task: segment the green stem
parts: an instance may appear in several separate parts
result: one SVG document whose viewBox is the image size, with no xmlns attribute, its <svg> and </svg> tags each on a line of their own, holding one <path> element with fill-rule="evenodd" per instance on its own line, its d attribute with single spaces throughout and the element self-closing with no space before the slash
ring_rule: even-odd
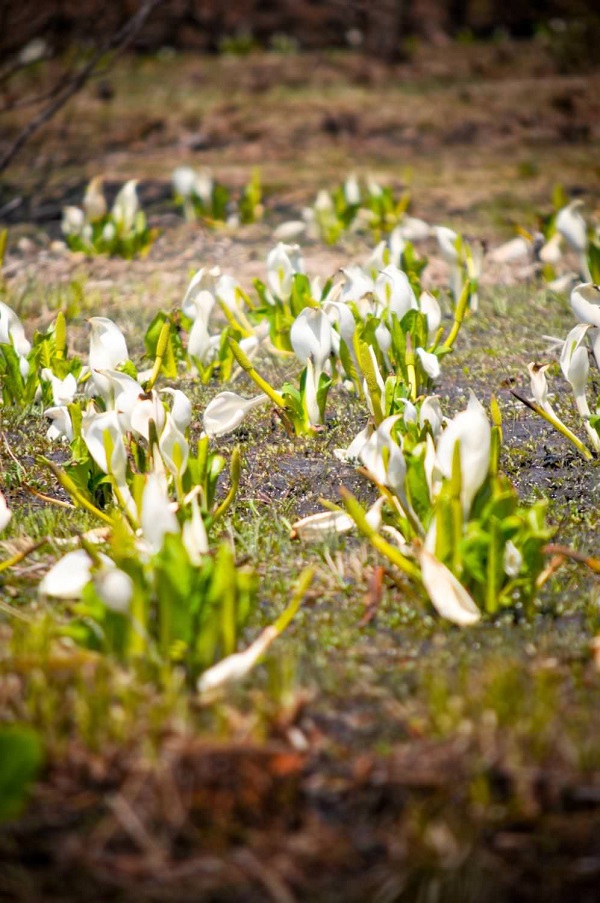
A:
<svg viewBox="0 0 600 903">
<path fill-rule="evenodd" d="M 453 325 L 449 334 L 443 346 L 448 349 L 451 349 L 457 337 L 461 327 L 468 304 L 471 292 L 471 280 L 466 280 L 459 298 L 455 309 Z"/>
<path fill-rule="evenodd" d="M 239 364 L 246 373 L 255 383 L 261 390 L 265 394 L 271 399 L 275 405 L 285 411 L 288 406 L 283 396 L 279 393 L 262 377 L 258 373 L 250 360 L 233 338 L 229 338 L 229 342 L 234 356 Z"/>
</svg>

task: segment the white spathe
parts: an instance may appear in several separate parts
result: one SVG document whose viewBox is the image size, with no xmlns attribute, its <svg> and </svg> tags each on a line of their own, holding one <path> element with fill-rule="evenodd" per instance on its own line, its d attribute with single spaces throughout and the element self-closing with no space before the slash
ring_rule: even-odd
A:
<svg viewBox="0 0 600 903">
<path fill-rule="evenodd" d="M 470 510 L 474 497 L 485 481 L 489 470 L 491 443 L 491 427 L 483 407 L 472 392 L 466 411 L 460 413 L 452 420 L 441 434 L 436 449 L 437 467 L 445 478 L 451 477 L 455 443 L 460 442 L 461 494 L 463 512 L 466 516 Z"/>
<path fill-rule="evenodd" d="M 480 620 L 481 614 L 477 606 L 467 591 L 447 567 L 429 552 L 422 548 L 417 552 L 424 586 L 435 609 L 443 617 L 460 626 L 471 626 Z"/>
<path fill-rule="evenodd" d="M 205 410 L 203 420 L 204 429 L 207 435 L 214 437 L 225 434 L 234 430 L 240 425 L 245 417 L 252 409 L 268 402 L 268 395 L 262 394 L 250 399 L 243 398 L 235 392 L 225 391 L 216 396 L 209 404 Z"/>
<path fill-rule="evenodd" d="M 571 306 L 578 322 L 584 324 L 590 324 L 600 328 L 600 286 L 589 282 L 580 284 L 573 288 L 570 297 Z"/>
<path fill-rule="evenodd" d="M 84 588 L 90 580 L 92 575 L 93 562 L 84 549 L 78 549 L 63 556 L 48 572 L 42 579 L 38 587 L 38 591 L 41 595 L 66 600 L 76 600 L 80 598 Z M 105 555 L 100 552 L 100 559 L 107 568 L 114 567 L 112 561 Z"/>
<path fill-rule="evenodd" d="M 179 534 L 179 525 L 167 493 L 165 480 L 157 474 L 151 473 L 147 478 L 142 497 L 140 523 L 143 538 L 153 553 L 158 553 L 162 547 L 166 533 Z"/>
<path fill-rule="evenodd" d="M 10 521 L 12 516 L 12 513 L 7 503 L 3 493 L 0 491 L 0 531 L 4 530 Z"/>
<path fill-rule="evenodd" d="M 304 308 L 293 322 L 290 331 L 290 340 L 293 350 L 302 364 L 306 364 L 310 358 L 314 364 L 317 378 L 323 370 L 326 362 L 332 352 L 333 346 L 333 330 L 327 314 L 322 309 Z"/>
<path fill-rule="evenodd" d="M 136 187 L 137 189 L 138 180 L 133 179 L 126 182 L 117 195 L 112 210 L 112 215 L 119 232 L 126 235 L 132 231 L 139 208 L 139 204 Z"/>
</svg>

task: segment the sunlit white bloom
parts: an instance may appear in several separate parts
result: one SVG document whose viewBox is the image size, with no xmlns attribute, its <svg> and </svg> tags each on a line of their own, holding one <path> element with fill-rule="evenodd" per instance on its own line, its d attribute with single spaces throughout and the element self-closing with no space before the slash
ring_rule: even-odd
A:
<svg viewBox="0 0 600 903">
<path fill-rule="evenodd" d="M 196 171 L 191 167 L 184 165 L 175 168 L 172 173 L 171 180 L 175 194 L 184 199 L 191 197 L 194 192 L 196 181 Z"/>
<path fill-rule="evenodd" d="M 388 244 L 390 252 L 390 263 L 398 267 L 401 266 L 402 259 L 406 246 L 406 242 L 399 227 L 397 225 L 388 236 Z"/>
<path fill-rule="evenodd" d="M 143 388 L 137 380 L 122 371 L 108 369 L 104 370 L 94 370 L 92 376 L 95 382 L 100 388 L 99 393 L 104 400 L 108 409 L 118 411 L 121 428 L 125 431 L 131 429 L 131 413 L 141 397 L 145 394 Z"/>
<path fill-rule="evenodd" d="M 192 405 L 190 400 L 184 392 L 178 389 L 168 387 L 161 390 L 161 394 L 166 395 L 171 397 L 171 416 L 175 424 L 184 435 L 191 422 L 192 418 Z"/>
<path fill-rule="evenodd" d="M 64 406 L 56 406 L 44 410 L 44 416 L 50 419 L 51 423 L 46 433 L 47 438 L 51 441 L 64 440 L 71 442 L 74 437 L 74 433 L 71 419 L 68 408 Z"/>
<path fill-rule="evenodd" d="M 591 276 L 587 260 L 588 238 L 586 221 L 579 211 L 583 204 L 582 199 L 576 199 L 558 212 L 556 219 L 556 231 L 561 234 L 568 246 L 578 254 L 579 266 L 582 278 L 587 282 L 591 282 Z"/>
<path fill-rule="evenodd" d="M 203 316 L 198 316 L 195 320 L 189 335 L 187 349 L 189 357 L 205 367 L 212 359 L 217 345 L 220 341 L 220 335 L 211 336 L 209 332 Z"/>
<path fill-rule="evenodd" d="M 335 535 L 339 535 L 349 532 L 355 528 L 355 522 L 343 511 L 327 511 L 308 516 L 294 523 L 291 529 L 291 537 L 306 541 L 317 541 Z M 381 522 L 381 509 L 385 501 L 385 497 L 380 497 L 369 510 L 366 514 L 366 519 L 370 526 L 377 530 Z"/>
<path fill-rule="evenodd" d="M 107 221 L 102 230 L 102 238 L 104 242 L 109 243 L 115 239 L 116 235 L 116 229 L 114 225 L 111 221 Z"/>
<path fill-rule="evenodd" d="M 293 323 L 290 330 L 290 341 L 296 355 L 302 364 L 306 364 L 309 358 L 314 362 L 317 378 L 323 370 L 333 348 L 333 331 L 327 315 L 320 309 L 304 308 L 296 318 Z"/>
<path fill-rule="evenodd" d="M 186 472 L 189 456 L 189 445 L 184 435 L 177 427 L 171 414 L 167 414 L 165 426 L 161 433 L 159 440 L 159 450 L 164 463 L 167 469 L 173 476 L 180 477 Z"/>
<path fill-rule="evenodd" d="M 548 387 L 546 373 L 550 365 L 548 364 L 542 365 L 532 362 L 528 364 L 528 371 L 530 375 L 530 382 L 533 399 L 544 411 L 554 417 L 554 412 L 548 398 Z"/>
<path fill-rule="evenodd" d="M 231 274 L 222 274 L 219 278 L 216 284 L 215 293 L 217 298 L 231 310 L 236 312 L 240 307 L 240 301 L 242 289 L 239 282 Z"/>
<path fill-rule="evenodd" d="M 91 372 L 93 384 L 99 394 L 106 394 L 110 392 L 110 388 L 108 380 L 96 371 L 115 370 L 117 365 L 127 360 L 129 356 L 125 339 L 119 327 L 110 318 L 100 317 L 93 317 L 88 320 L 91 330 L 89 356 L 88 361 Z"/>
<path fill-rule="evenodd" d="M 245 417 L 252 409 L 268 402 L 268 395 L 262 394 L 250 399 L 246 399 L 233 392 L 225 391 L 216 396 L 209 404 L 205 410 L 203 420 L 204 429 L 207 435 L 214 437 L 225 434 L 234 430 L 240 425 Z"/>
<path fill-rule="evenodd" d="M 182 540 L 191 562 L 194 566 L 198 566 L 202 563 L 203 557 L 208 553 L 208 540 L 204 523 L 200 511 L 197 499 L 195 496 L 191 501 L 192 517 L 184 523 L 182 530 Z"/>
<path fill-rule="evenodd" d="M 427 291 L 423 291 L 419 298 L 419 309 L 426 315 L 428 331 L 428 341 L 433 342 L 439 328 L 441 321 L 442 314 L 440 306 L 434 295 Z"/>
<path fill-rule="evenodd" d="M 354 265 L 341 270 L 345 278 L 341 293 L 341 300 L 344 302 L 352 301 L 356 303 L 362 316 L 370 310 L 371 305 L 367 304 L 366 308 L 359 303 L 366 296 L 371 294 L 374 289 L 374 281 L 367 275 L 363 271 L 360 267 Z"/>
<path fill-rule="evenodd" d="M 440 374 L 440 369 L 439 358 L 434 354 L 426 351 L 422 348 L 417 348 L 416 353 L 426 374 L 433 380 L 436 380 Z"/>
<path fill-rule="evenodd" d="M 132 231 L 139 208 L 139 203 L 136 189 L 138 180 L 130 180 L 126 182 L 117 195 L 112 210 L 112 215 L 118 230 L 123 234 L 127 234 Z"/>
<path fill-rule="evenodd" d="M 11 344 L 19 356 L 23 358 L 28 354 L 31 349 L 31 343 L 27 340 L 22 322 L 14 311 L 7 305 L 0 300 L 0 343 L 5 344 Z"/>
<path fill-rule="evenodd" d="M 62 233 L 66 236 L 74 235 L 76 236 L 81 234 L 85 223 L 85 215 L 83 210 L 75 206 L 67 206 L 63 209 L 61 227 Z"/>
<path fill-rule="evenodd" d="M 88 412 L 83 416 L 82 425 L 82 436 L 90 454 L 100 469 L 107 474 L 111 474 L 119 485 L 125 484 L 127 461 L 127 455 L 117 412 L 113 410 L 100 413 Z M 108 459 L 107 449 L 110 455 Z"/>
<path fill-rule="evenodd" d="M 406 274 L 391 264 L 383 270 L 375 281 L 374 292 L 376 298 L 382 309 L 388 309 L 400 319 L 410 310 L 418 308 L 417 301 L 409 280 Z"/>
<path fill-rule="evenodd" d="M 341 337 L 346 344 L 351 355 L 354 356 L 353 338 L 356 328 L 356 323 L 351 310 L 345 303 L 338 301 L 332 301 L 326 300 L 323 305 L 323 309 L 332 325 L 337 325 Z"/>
<path fill-rule="evenodd" d="M 101 219 L 105 216 L 107 208 L 106 201 L 102 192 L 102 185 L 103 181 L 101 177 L 96 177 L 91 180 L 86 189 L 83 201 L 83 207 L 87 221 L 92 223 Z"/>
<path fill-rule="evenodd" d="M 304 273 L 304 266 L 299 247 L 295 245 L 289 245 L 279 242 L 269 253 L 266 260 L 267 274 L 267 285 L 271 295 L 283 301 L 288 300 L 292 292 L 294 273 Z"/>
<path fill-rule="evenodd" d="M 38 591 L 41 595 L 66 600 L 76 600 L 80 598 L 84 588 L 89 583 L 92 576 L 93 562 L 84 549 L 78 549 L 68 553 L 55 564 L 41 580 L 38 587 Z M 102 564 L 108 568 L 114 567 L 112 562 L 106 555 L 99 553 Z"/>
<path fill-rule="evenodd" d="M 437 445 L 437 467 L 446 479 L 451 477 L 455 445 L 460 442 L 461 494 L 461 498 L 464 514 L 467 515 L 471 507 L 474 497 L 485 481 L 489 470 L 491 442 L 491 428 L 484 409 L 471 391 L 471 397 L 466 410 L 458 414 L 448 425 L 441 435 Z"/>
<path fill-rule="evenodd" d="M 560 364 L 563 374 L 572 387 L 579 409 L 578 399 L 585 399 L 589 369 L 588 349 L 585 343 L 585 337 L 590 327 L 586 324 L 579 324 L 570 331 L 564 343 L 560 359 Z M 589 416 L 589 408 L 586 415 Z M 585 411 L 581 411 L 586 416 Z"/>
<path fill-rule="evenodd" d="M 334 449 L 334 456 L 344 463 L 355 463 L 359 460 L 361 450 L 372 434 L 374 430 L 373 425 L 369 424 L 356 435 L 347 449 Z"/>
<path fill-rule="evenodd" d="M 344 193 L 347 204 L 354 206 L 360 204 L 361 200 L 361 196 L 360 187 L 356 176 L 353 174 L 347 178 L 344 184 Z"/>
<path fill-rule="evenodd" d="M 443 421 L 443 416 L 438 396 L 434 395 L 432 396 L 427 396 L 422 403 L 419 410 L 419 422 L 422 429 L 428 422 L 435 440 L 439 436 Z"/>
<path fill-rule="evenodd" d="M 572 291 L 570 298 L 570 303 L 576 318 L 579 323 L 590 324 L 600 328 L 600 287 L 590 282 L 577 285 Z"/>
<path fill-rule="evenodd" d="M 10 521 L 12 516 L 12 512 L 10 509 L 2 492 L 0 492 L 0 531 L 4 530 Z"/>
<path fill-rule="evenodd" d="M 421 219 L 405 214 L 400 223 L 396 228 L 400 237 L 407 242 L 414 243 L 427 240 L 431 234 L 431 228 L 429 224 Z"/>
<path fill-rule="evenodd" d="M 406 463 L 399 442 L 392 438 L 391 431 L 399 418 L 399 414 L 385 418 L 362 448 L 359 455 L 361 461 L 367 469 L 379 483 L 391 489 L 397 496 L 402 504 L 406 508 L 406 498 L 404 485 L 406 476 Z"/>
<path fill-rule="evenodd" d="M 212 199 L 214 187 L 214 181 L 211 170 L 207 167 L 203 167 L 196 173 L 194 184 L 194 192 L 206 207 L 210 207 L 212 203 Z"/>
<path fill-rule="evenodd" d="M 361 268 L 365 275 L 375 280 L 379 274 L 389 263 L 389 251 L 385 241 L 381 241 L 375 247 Z"/>
<path fill-rule="evenodd" d="M 545 242 L 539 251 L 539 258 L 542 263 L 554 266 L 559 263 L 562 257 L 561 245 L 562 243 L 562 235 L 557 231 L 547 242 Z"/>
<path fill-rule="evenodd" d="M 142 497 L 140 522 L 142 535 L 151 552 L 156 553 L 160 551 L 163 545 L 165 534 L 170 533 L 179 534 L 179 525 L 168 496 L 165 481 L 157 474 L 151 472 L 147 477 Z"/>
<path fill-rule="evenodd" d="M 423 548 L 419 550 L 418 556 L 424 586 L 434 607 L 441 616 L 460 626 L 469 626 L 480 620 L 481 614 L 475 603 L 467 591 L 447 567 L 429 552 Z"/>
<path fill-rule="evenodd" d="M 520 572 L 523 562 L 523 557 L 520 551 L 511 540 L 508 540 L 505 546 L 503 560 L 503 568 L 506 575 L 512 578 L 516 577 Z"/>
<path fill-rule="evenodd" d="M 189 284 L 181 305 L 181 309 L 186 316 L 195 321 L 200 316 L 206 326 L 215 301 L 217 281 L 221 275 L 220 267 L 215 267 L 211 269 L 202 268 L 196 272 Z"/>
<path fill-rule="evenodd" d="M 273 239 L 276 241 L 288 242 L 296 239 L 306 232 L 307 224 L 302 220 L 291 220 L 281 224 L 273 231 Z"/>
<path fill-rule="evenodd" d="M 100 568 L 93 576 L 94 586 L 99 597 L 107 608 L 119 614 L 127 614 L 129 610 L 134 591 L 134 584 L 132 578 L 124 571 L 116 567 Z"/>
<path fill-rule="evenodd" d="M 278 635 L 278 631 L 273 625 L 265 629 L 260 635 L 245 651 L 227 656 L 202 674 L 198 681 L 197 687 L 201 695 L 214 692 L 227 684 L 243 679 L 252 669 Z"/>
<path fill-rule="evenodd" d="M 166 420 L 165 408 L 156 392 L 152 391 L 153 392 L 140 394 L 131 409 L 129 416 L 129 427 L 133 433 L 137 438 L 143 438 L 146 442 L 150 442 L 150 423 L 153 422 L 156 427 L 157 435 L 161 433 L 164 427 Z"/>
<path fill-rule="evenodd" d="M 520 235 L 497 247 L 488 255 L 488 259 L 492 262 L 502 264 L 516 263 L 529 260 L 532 253 L 532 244 L 524 237 Z"/>
<path fill-rule="evenodd" d="M 450 268 L 450 287 L 453 297 L 457 300 L 462 290 L 462 275 L 460 263 L 460 257 L 458 249 L 459 235 L 453 230 L 447 227 L 441 226 L 435 226 L 433 231 L 436 238 L 443 258 Z"/>
</svg>

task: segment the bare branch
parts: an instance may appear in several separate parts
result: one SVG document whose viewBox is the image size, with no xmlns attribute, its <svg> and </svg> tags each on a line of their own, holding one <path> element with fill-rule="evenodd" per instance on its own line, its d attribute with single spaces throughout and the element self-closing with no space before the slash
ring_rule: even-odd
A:
<svg viewBox="0 0 600 903">
<path fill-rule="evenodd" d="M 114 58 L 128 46 L 143 26 L 149 16 L 165 0 L 145 0 L 134 15 L 118 30 L 103 43 L 92 57 L 51 100 L 22 130 L 0 160 L 0 173 L 6 169 L 17 154 L 34 133 L 52 118 L 86 83 L 106 54 L 112 53 Z"/>
</svg>

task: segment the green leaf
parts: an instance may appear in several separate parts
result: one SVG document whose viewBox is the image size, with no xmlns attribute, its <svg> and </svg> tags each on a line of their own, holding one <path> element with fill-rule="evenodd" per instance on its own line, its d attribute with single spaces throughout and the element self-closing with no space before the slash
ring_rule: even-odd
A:
<svg viewBox="0 0 600 903">
<path fill-rule="evenodd" d="M 37 733 L 29 727 L 18 725 L 0 728 L 0 822 L 18 817 L 25 805 L 29 791 L 39 772 L 44 759 L 41 741 Z"/>
</svg>

